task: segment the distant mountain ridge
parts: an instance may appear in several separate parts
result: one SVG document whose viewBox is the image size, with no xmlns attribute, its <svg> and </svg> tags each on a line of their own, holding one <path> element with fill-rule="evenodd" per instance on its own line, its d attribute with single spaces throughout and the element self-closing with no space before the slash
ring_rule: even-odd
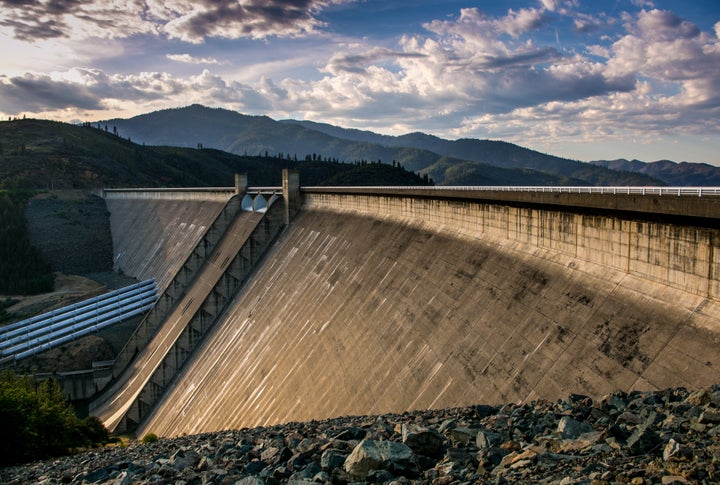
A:
<svg viewBox="0 0 720 485">
<path fill-rule="evenodd" d="M 612 169 L 645 174 L 660 180 L 670 186 L 720 186 L 720 167 L 704 163 L 678 162 L 663 160 L 648 163 L 637 160 L 618 159 L 610 161 L 603 160 L 591 162 L 592 164 Z"/>
<path fill-rule="evenodd" d="M 413 133 L 396 137 L 376 134 L 368 131 L 347 129 L 316 122 L 290 120 L 276 121 L 266 116 L 251 116 L 224 109 L 193 105 L 185 107 L 158 111 L 126 119 L 114 119 L 100 122 L 117 128 L 121 136 L 152 145 L 163 145 L 193 147 L 199 145 L 241 155 L 257 155 L 266 153 L 302 157 L 311 153 L 324 159 L 329 158 L 347 162 L 364 161 L 402 164 L 406 169 L 431 177 L 438 185 L 666 185 L 661 181 L 646 174 L 618 171 L 605 167 L 545 154 L 506 142 L 489 140 L 464 139 L 452 141 L 421 133 Z"/>
<path fill-rule="evenodd" d="M 282 120 L 283 123 L 295 123 L 340 138 L 389 146 L 407 146 L 427 150 L 450 157 L 483 162 L 508 168 L 523 168 L 555 172 L 570 169 L 573 174 L 579 174 L 573 170 L 583 171 L 587 163 L 544 154 L 542 169 L 539 165 L 537 152 L 517 145 L 501 141 L 470 139 L 446 140 L 435 136 L 417 132 L 395 137 L 354 129 L 345 129 L 332 125 L 310 121 Z M 618 171 L 647 175 L 669 186 L 720 186 L 720 167 L 704 163 L 663 160 L 652 162 L 645 162 L 638 160 L 619 159 L 591 161 L 592 165 Z"/>
</svg>

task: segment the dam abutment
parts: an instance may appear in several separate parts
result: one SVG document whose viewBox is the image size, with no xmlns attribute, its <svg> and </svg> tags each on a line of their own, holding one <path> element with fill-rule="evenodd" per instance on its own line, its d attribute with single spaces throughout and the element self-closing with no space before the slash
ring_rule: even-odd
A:
<svg viewBox="0 0 720 485">
<path fill-rule="evenodd" d="M 230 224 L 240 211 L 241 197 L 233 195 L 226 203 L 220 213 L 210 225 L 177 271 L 172 279 L 160 296 L 153 308 L 140 323 L 126 345 L 117 356 L 113 365 L 113 376 L 118 377 L 142 348 L 147 344 L 173 308 L 184 296 L 189 286 L 208 257 L 212 252 L 224 234 Z"/>
<path fill-rule="evenodd" d="M 256 188 L 249 195 L 246 176 L 237 175 L 235 191 L 177 271 L 155 306 L 139 325 L 113 364 L 113 381 L 91 404 L 91 411 L 101 417 L 108 427 L 117 432 L 131 432 L 153 407 L 179 370 L 231 301 L 235 293 L 248 277 L 280 233 L 291 214 L 286 200 L 278 195 L 279 188 Z M 299 184 L 295 174 L 295 184 L 286 184 L 295 204 L 299 205 Z M 151 190 L 135 197 L 141 198 L 147 193 L 151 202 L 155 197 Z M 246 197 L 253 199 L 249 205 L 245 204 Z"/>
<path fill-rule="evenodd" d="M 187 360 L 231 302 L 238 289 L 244 284 L 285 225 L 284 221 L 287 213 L 285 204 L 277 203 L 272 205 L 258 218 L 254 228 L 244 223 L 245 229 L 253 229 L 247 234 L 241 230 L 229 231 L 224 237 L 237 240 L 240 248 L 227 252 L 214 254 L 209 263 L 217 267 L 219 276 L 214 279 L 206 292 L 197 294 L 203 299 L 199 306 L 192 304 L 192 297 L 182 310 L 183 314 L 189 311 L 190 316 L 174 342 L 115 428 L 115 432 L 127 432 L 134 431 L 153 409 L 162 395 L 167 389 Z"/>
</svg>

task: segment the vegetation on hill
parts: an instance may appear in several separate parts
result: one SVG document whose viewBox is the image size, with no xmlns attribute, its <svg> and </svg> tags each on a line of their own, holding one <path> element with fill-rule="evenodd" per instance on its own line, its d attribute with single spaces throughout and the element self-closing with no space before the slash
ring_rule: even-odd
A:
<svg viewBox="0 0 720 485">
<path fill-rule="evenodd" d="M 104 187 L 153 187 L 232 186 L 234 173 L 247 173 L 250 185 L 280 185 L 282 168 L 298 169 L 302 185 L 326 185 L 340 183 L 355 185 L 421 185 L 427 182 L 424 178 L 399 166 L 390 164 L 380 170 L 371 163 L 360 160 L 343 163 L 315 153 L 264 152 L 250 155 L 235 155 L 221 150 L 205 148 L 198 142 L 194 147 L 142 146 L 119 136 L 115 126 L 100 124 L 80 126 L 49 121 L 28 119 L 0 122 L 0 188 L 47 189 L 88 189 Z"/>
<path fill-rule="evenodd" d="M 3 434 L 0 444 L 0 466 L 5 466 L 58 456 L 66 454 L 74 448 L 85 447 L 109 441 L 109 434 L 107 430 L 97 418 L 91 417 L 79 419 L 66 401 L 65 397 L 57 382 L 51 379 L 38 382 L 32 376 L 18 375 L 8 369 L 0 373 L 0 428 Z"/>
<path fill-rule="evenodd" d="M 24 208 L 30 193 L 21 191 L 0 191 L 0 294 L 33 294 L 51 291 L 53 287 L 53 276 L 49 265 L 38 250 L 30 245 L 26 228 L 24 213 Z M 0 319 L 5 310 L 0 308 Z"/>
</svg>

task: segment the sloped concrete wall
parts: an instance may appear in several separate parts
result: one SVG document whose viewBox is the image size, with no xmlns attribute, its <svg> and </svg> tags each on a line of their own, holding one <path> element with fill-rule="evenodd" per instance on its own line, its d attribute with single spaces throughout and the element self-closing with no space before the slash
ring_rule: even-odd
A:
<svg viewBox="0 0 720 485">
<path fill-rule="evenodd" d="M 169 193 L 159 192 L 155 195 L 151 192 L 109 192 L 105 195 L 107 207 L 110 213 L 111 232 L 113 241 L 114 268 L 140 280 L 155 278 L 158 286 L 158 291 L 162 293 L 200 240 L 207 229 L 221 212 L 232 193 L 203 198 L 196 193 L 182 194 L 171 197 Z"/>
<path fill-rule="evenodd" d="M 717 299 L 717 283 L 703 284 L 702 272 L 717 274 L 714 261 L 716 234 L 706 229 L 668 228 L 671 242 L 657 238 L 645 223 L 567 214 L 553 214 L 481 203 L 388 197 L 306 196 L 305 206 L 197 352 L 154 413 L 141 426 L 137 434 L 152 432 L 164 436 L 352 414 L 399 412 L 412 409 L 559 398 L 573 392 L 598 396 L 615 390 L 648 389 L 678 386 L 696 387 L 716 382 L 720 357 L 720 303 Z M 695 263 L 686 260 L 694 246 L 701 255 Z M 684 241 L 687 246 L 681 252 L 674 249 Z"/>
</svg>

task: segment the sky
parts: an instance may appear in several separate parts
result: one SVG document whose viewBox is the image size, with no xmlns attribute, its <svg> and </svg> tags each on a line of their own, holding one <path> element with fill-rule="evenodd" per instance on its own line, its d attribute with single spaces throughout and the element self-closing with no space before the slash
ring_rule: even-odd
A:
<svg viewBox="0 0 720 485">
<path fill-rule="evenodd" d="M 503 140 L 551 154 L 585 161 L 616 158 L 705 162 L 720 166 L 720 0 L 394 0 L 0 0 L 0 120 L 23 116 L 73 122 L 125 118 L 162 109 L 198 104 L 280 119 L 304 119 L 393 135 L 420 131 L 449 139 L 472 138 Z"/>
</svg>

